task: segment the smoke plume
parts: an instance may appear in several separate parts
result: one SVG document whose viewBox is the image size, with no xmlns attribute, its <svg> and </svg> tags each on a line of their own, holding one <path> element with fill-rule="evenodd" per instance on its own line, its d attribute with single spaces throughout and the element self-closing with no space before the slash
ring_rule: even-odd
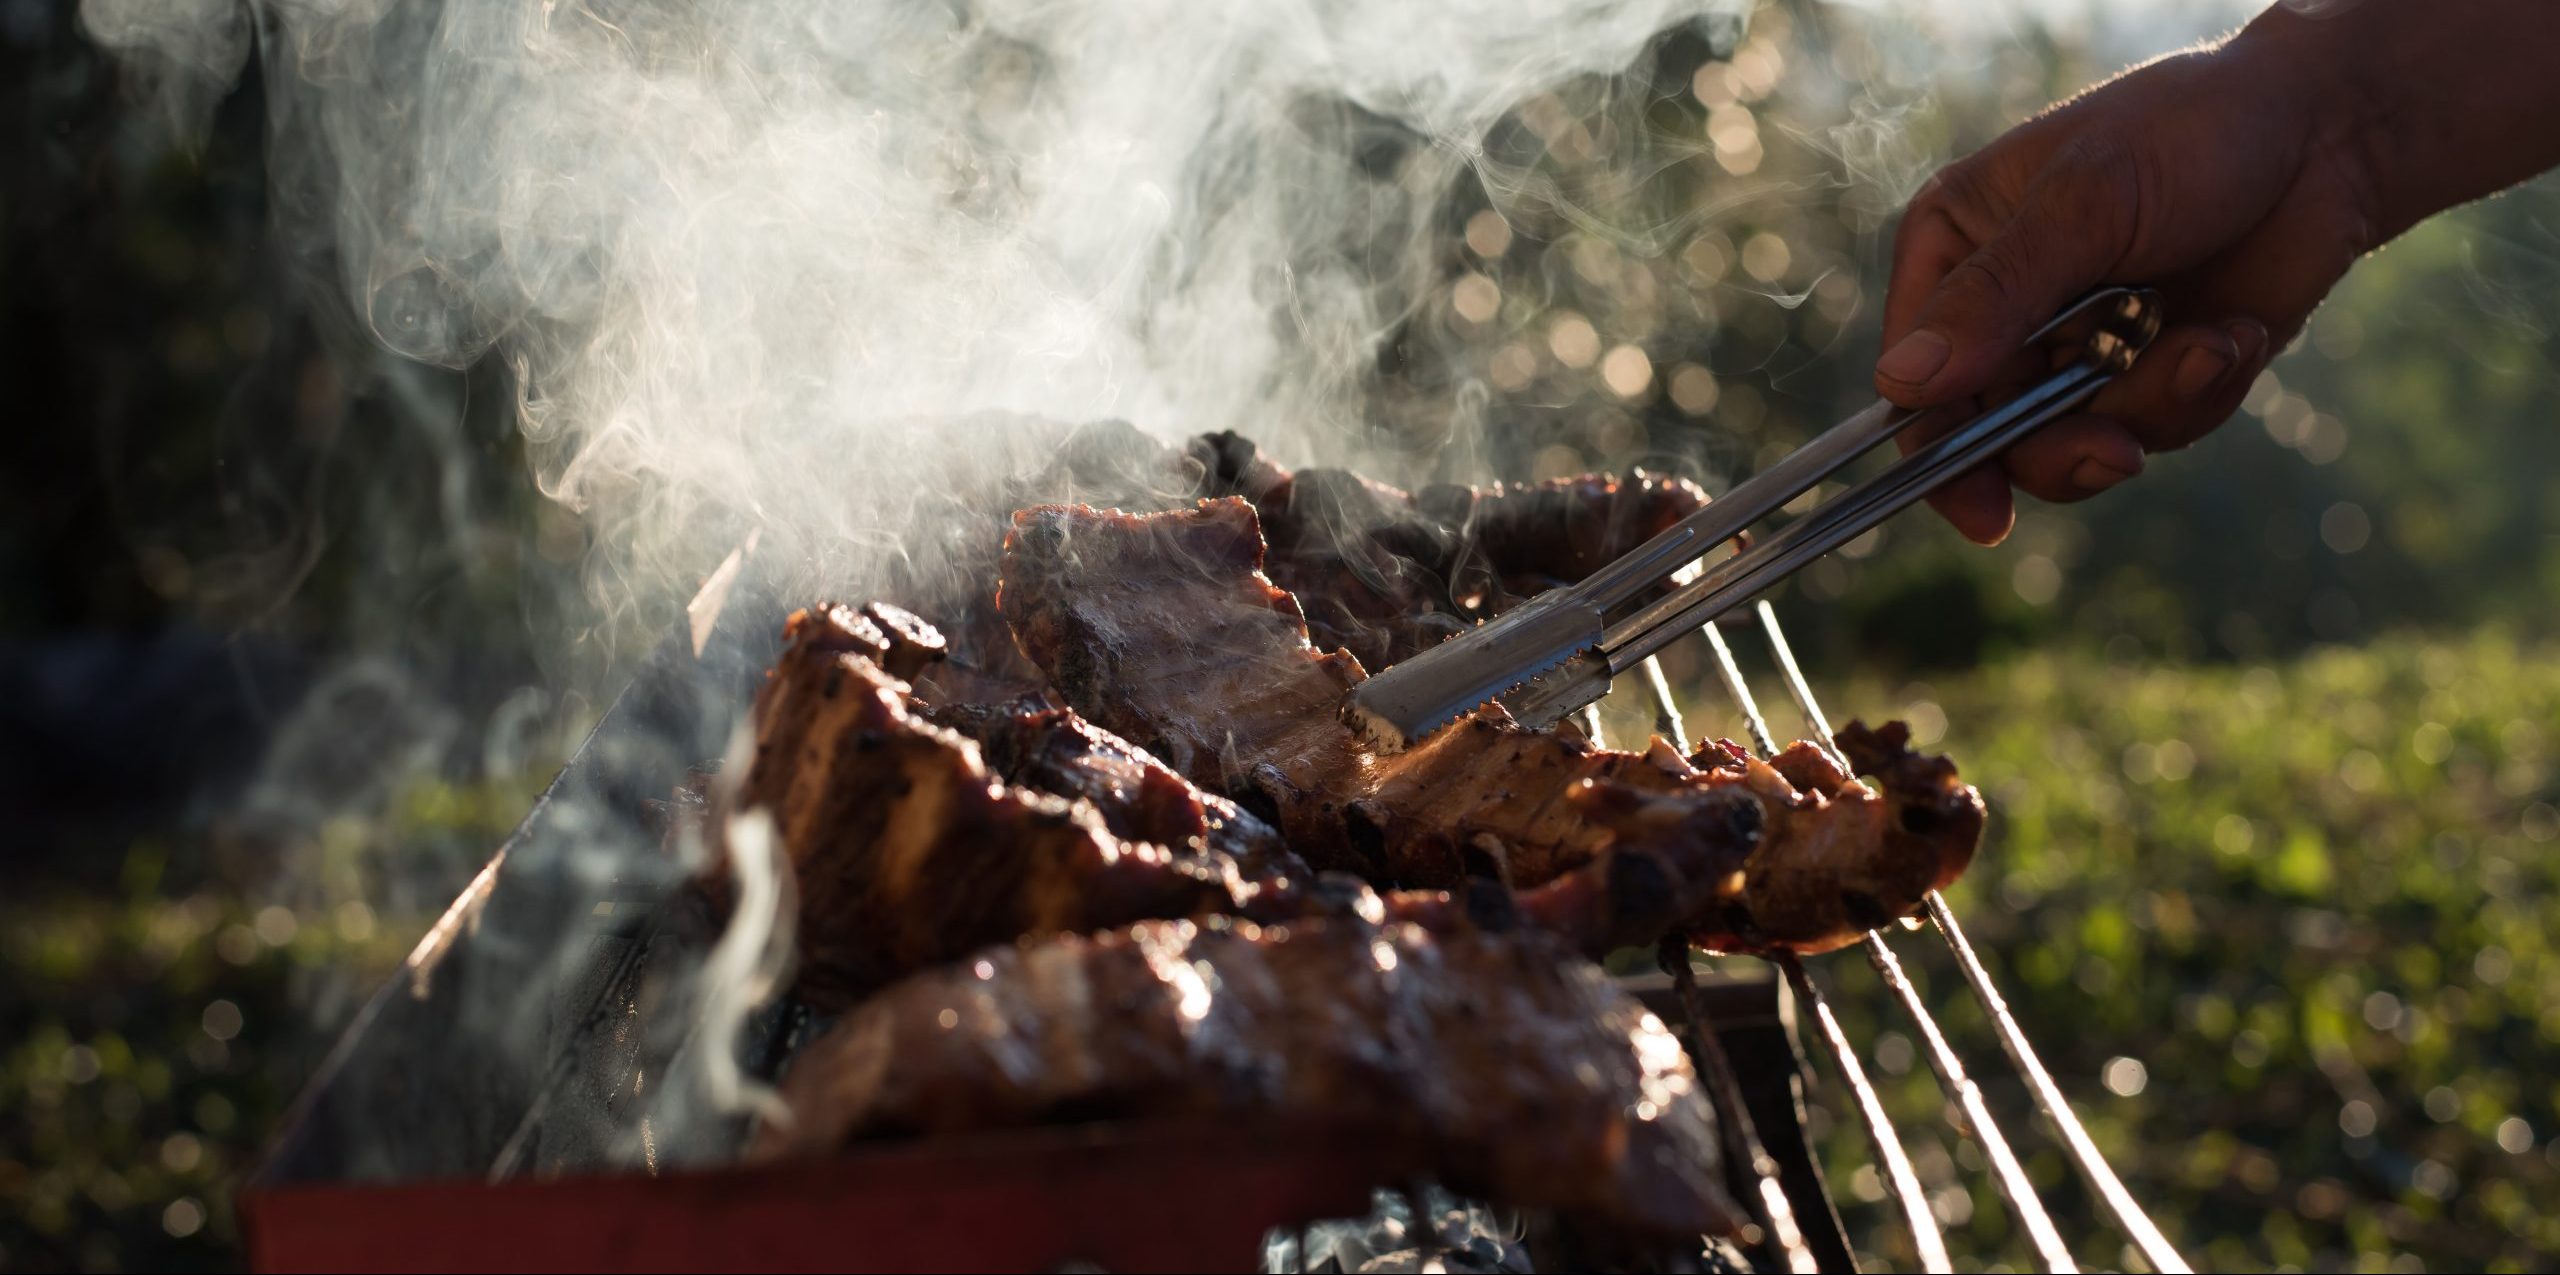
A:
<svg viewBox="0 0 2560 1275">
<path fill-rule="evenodd" d="M 1006 410 L 1065 420 L 1120 415 L 1163 435 L 1235 427 L 1296 454 L 1338 456 L 1358 434 L 1376 344 L 1438 269 L 1417 248 L 1490 121 L 1530 90 L 1580 72 L 1621 67 L 1656 33 L 1722 0 L 1506 0 L 1502 4 L 917 2 L 896 4 L 520 2 L 410 5 L 377 0 L 89 0 L 87 28 L 157 81 L 173 115 L 199 109 L 255 48 L 273 118 L 272 175 L 282 226 L 385 348 L 436 366 L 500 359 L 513 371 L 540 484 L 595 525 L 606 605 L 648 600 L 690 583 L 751 527 L 808 548 L 892 543 L 916 478 L 992 448 L 973 414 Z"/>
</svg>

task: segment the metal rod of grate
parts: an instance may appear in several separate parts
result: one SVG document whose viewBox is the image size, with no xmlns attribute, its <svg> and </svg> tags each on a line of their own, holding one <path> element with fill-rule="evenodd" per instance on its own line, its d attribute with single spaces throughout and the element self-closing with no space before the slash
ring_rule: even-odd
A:
<svg viewBox="0 0 2560 1275">
<path fill-rule="evenodd" d="M 1796 990 L 1813 1007 L 1821 1037 L 1854 1101 L 1870 1143 L 1878 1154 L 1880 1172 L 1909 1229 L 1914 1249 L 1925 1271 L 1936 1272 L 1953 1270 L 1940 1230 L 1901 1141 L 1852 1046 L 1829 1007 L 1798 962 L 1791 955 L 1781 963 Z M 1732 651 L 1714 623 L 1702 627 L 1725 687 L 1743 716 L 1756 751 L 1765 757 L 1776 751 L 1775 740 L 1750 691 Z"/>
<path fill-rule="evenodd" d="M 1781 953 L 1776 959 L 1798 997 L 1808 1006 L 1817 1028 L 1856 1104 L 1889 1193 L 1899 1206 L 1922 1269 L 1935 1275 L 1954 1270 L 1944 1240 L 1915 1171 L 1855 1051 L 1828 1002 L 1793 953 Z"/>
<path fill-rule="evenodd" d="M 2027 1083 L 2041 1114 L 2060 1139 L 2070 1159 L 2090 1189 L 2149 1264 L 2163 1275 L 2191 1275 L 2188 1267 L 2109 1166 L 2051 1078 L 1941 894 L 1931 890 L 1923 903 L 2015 1067 Z M 1763 599 L 1755 608 L 1791 694 L 1826 747 L 1833 735 L 1771 606 Z"/>
<path fill-rule="evenodd" d="M 1757 1189 L 1754 1209 L 1773 1246 L 1784 1255 L 1793 1275 L 1816 1275 L 1818 1268 L 1781 1184 L 1777 1162 L 1767 1151 L 1753 1121 L 1736 1072 L 1718 1037 L 1706 1022 L 1685 940 L 1676 934 L 1665 939 L 1662 963 L 1672 979 L 1688 1029 L 1687 1047 L 1712 1086 L 1728 1153 L 1751 1170 Z"/>
<path fill-rule="evenodd" d="M 2040 1111 L 2094 1195 L 2121 1226 L 2143 1259 L 2165 1275 L 2186 1275 L 2189 1269 L 2106 1164 L 2025 1036 L 1943 898 L 1933 891 L 1925 899 L 1926 910 L 2000 1038 L 2004 1052 L 2026 1082 Z M 2044 1270 L 2076 1271 L 2077 1267 L 1986 1104 L 1880 931 L 1862 939 L 1869 960 L 1912 1021 L 1947 1099 L 1949 1123 L 1983 1150 L 1995 1183 L 2009 1203 Z M 1850 1092 L 1879 1163 L 1878 1170 L 1912 1234 L 1915 1253 L 1925 1271 L 1950 1269 L 1944 1243 L 1907 1155 L 1835 1014 L 1799 960 L 1783 955 L 1776 961 L 1814 1016 L 1818 1034 Z M 1832 740 L 1832 730 L 1769 604 L 1764 599 L 1755 608 L 1778 670 L 1820 748 L 1845 770 L 1848 764 Z M 1721 630 L 1713 623 L 1702 626 L 1720 675 L 1761 755 L 1777 752 L 1776 741 Z M 1667 680 L 1649 660 L 1645 676 L 1658 723 L 1680 720 Z"/>
<path fill-rule="evenodd" d="M 1995 1184 L 2009 1203 L 2037 1256 L 2041 1269 L 2050 1272 L 2076 1272 L 2077 1267 L 2009 1143 L 1992 1118 L 1980 1089 L 1970 1078 L 1896 958 L 1879 933 L 1870 930 L 1863 939 L 1870 962 L 1895 996 L 1923 1039 L 1927 1059 L 1950 1103 L 1949 1118 L 1959 1134 L 1970 1137 L 1985 1154 Z"/>
</svg>

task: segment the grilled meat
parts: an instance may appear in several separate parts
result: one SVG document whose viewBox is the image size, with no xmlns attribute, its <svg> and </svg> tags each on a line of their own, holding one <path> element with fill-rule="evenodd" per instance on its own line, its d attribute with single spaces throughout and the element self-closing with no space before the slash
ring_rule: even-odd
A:
<svg viewBox="0 0 2560 1275">
<path fill-rule="evenodd" d="M 1122 421 L 1101 421 L 1063 430 L 1053 426 L 1012 450 L 991 476 L 963 472 L 936 484 L 939 496 L 921 501 L 910 542 L 923 549 L 897 565 L 887 595 L 937 619 L 952 639 L 951 659 L 918 682 L 919 695 L 933 704 L 992 703 L 1041 693 L 1039 673 L 1022 661 L 988 598 L 1011 511 L 1032 504 L 1068 502 L 1147 513 L 1178 508 L 1200 498 L 1241 495 L 1255 506 L 1269 542 L 1267 573 L 1298 598 L 1319 647 L 1352 651 L 1371 670 L 1398 661 L 1555 584 L 1576 581 L 1701 506 L 1706 498 L 1692 482 L 1638 472 L 1624 479 L 1593 475 L 1516 486 L 1436 484 L 1408 492 L 1335 468 L 1286 469 L 1235 433 L 1203 434 L 1180 446 L 1167 445 Z"/>
<path fill-rule="evenodd" d="M 1251 506 L 1232 497 L 1149 517 L 1054 505 L 1020 511 L 1007 546 L 999 604 L 1023 649 L 1079 713 L 1151 750 L 1197 784 L 1220 788 L 1272 822 L 1315 867 L 1347 869 L 1383 886 L 1447 887 L 1474 873 L 1528 889 L 1569 877 L 1611 879 L 1582 898 L 1648 897 L 1720 947 L 1826 950 L 1918 905 L 1921 894 L 1968 863 L 1984 818 L 1978 796 L 1955 780 L 1951 765 L 1909 757 L 1894 729 L 1843 732 L 1861 768 L 1886 781 L 1881 794 L 1821 766 L 1809 744 L 1769 762 L 1703 751 L 1696 763 L 1659 741 L 1644 753 L 1603 751 L 1568 735 L 1522 729 L 1496 704 L 1392 758 L 1371 754 L 1336 717 L 1343 695 L 1366 674 L 1355 656 L 1312 648 L 1298 605 L 1260 573 L 1263 544 Z M 1634 915 L 1632 900 L 1609 905 L 1610 916 Z"/>
<path fill-rule="evenodd" d="M 1625 479 L 1593 474 L 1514 486 L 1431 485 L 1409 493 L 1340 469 L 1286 470 L 1235 433 L 1195 437 L 1186 450 L 1201 470 L 1200 497 L 1241 496 L 1254 505 L 1268 543 L 1264 566 L 1272 581 L 1297 598 L 1316 646 L 1350 651 L 1372 670 L 1402 660 L 1550 586 L 1577 581 L 1702 507 L 1706 498 L 1693 482 L 1637 471 Z"/>
<path fill-rule="evenodd" d="M 1067 711 L 1030 704 L 920 709 L 892 672 L 929 677 L 942 652 L 938 633 L 909 614 L 877 603 L 858 609 L 827 603 L 792 617 L 787 650 L 758 704 L 758 753 L 742 802 L 771 807 L 803 891 L 802 988 L 822 1004 L 849 1000 L 888 978 L 980 943 L 1057 930 L 1091 930 L 1146 917 L 1231 913 L 1274 922 L 1337 908 L 1345 885 L 1314 875 L 1267 823 L 1176 775 L 1143 751 Z M 1529 923 L 1593 957 L 1650 941 L 1673 928 L 1695 903 L 1675 875 L 1634 851 L 1595 861 L 1518 895 L 1482 878 L 1387 896 L 1386 914 L 1434 929 Z M 848 803 L 847 790 L 882 804 L 865 823 L 826 803 Z M 985 843 L 1012 828 L 1028 839 L 1017 850 Z M 943 888 L 971 890 L 978 900 L 939 900 Z"/>
<path fill-rule="evenodd" d="M 1176 848 L 1118 837 L 1092 804 L 1008 785 L 989 776 L 976 743 L 910 712 L 909 686 L 889 670 L 919 671 L 931 658 L 930 628 L 891 636 L 879 621 L 889 611 L 823 607 L 791 617 L 790 644 L 756 698 L 756 756 L 737 796 L 741 807 L 769 810 L 796 878 L 802 908 L 798 936 L 802 993 L 821 1005 L 845 1003 L 900 975 L 1026 934 L 1098 930 L 1142 919 L 1238 909 L 1254 894 L 1230 856 L 1202 845 Z"/>
<path fill-rule="evenodd" d="M 1508 1206 L 1556 1209 L 1593 1228 L 1661 1238 L 1733 1233 L 1740 1213 L 1721 1190 L 1714 1117 L 1675 1038 L 1591 964 L 1570 959 L 1534 932 L 1432 934 L 1417 926 L 1379 921 L 1374 899 L 1349 911 L 1275 927 L 1228 919 L 1147 922 L 1100 936 L 1063 936 L 981 952 L 970 963 L 927 972 L 882 991 L 801 1052 L 781 1084 L 791 1120 L 765 1129 L 761 1155 L 825 1154 L 859 1138 L 957 1133 L 1080 1118 L 1256 1118 L 1363 1129 L 1417 1150 L 1450 1185 Z"/>
<path fill-rule="evenodd" d="M 1854 720 L 1833 737 L 1858 774 L 1874 779 L 1873 787 L 1856 781 L 1809 741 L 1798 741 L 1764 763 L 1729 745 L 1723 751 L 1744 764 L 1744 782 L 1773 812 L 1783 809 L 1741 867 L 1743 890 L 1686 916 L 1685 927 L 1693 944 L 1714 951 L 1823 950 L 1852 942 L 1863 932 L 1916 912 L 1924 894 L 1953 883 L 1969 865 L 1979 842 L 1985 814 L 1979 795 L 1961 781 L 1950 759 L 1910 752 L 1908 726 L 1896 721 L 1874 728 Z"/>
<path fill-rule="evenodd" d="M 1194 497 L 1199 471 L 1179 451 L 1118 420 L 1067 427 L 1054 423 L 1013 420 L 990 432 L 997 441 L 992 455 L 970 454 L 949 470 L 921 481 L 902 541 L 909 552 L 889 562 L 884 595 L 935 620 L 949 639 L 948 659 L 917 680 L 920 700 L 935 705 L 1006 702 L 1043 694 L 1045 678 L 1021 657 L 991 599 L 1009 512 L 1035 502 L 1069 500 L 1140 510 L 1172 508 Z"/>
<path fill-rule="evenodd" d="M 1100 815 L 1109 831 L 1123 840 L 1151 842 L 1184 852 L 1211 851 L 1231 857 L 1247 877 L 1259 880 L 1305 870 L 1274 829 L 1225 798 L 1196 787 L 1145 752 L 1083 720 L 1070 710 L 1044 707 L 1035 700 L 1005 705 L 958 705 L 929 710 L 927 719 L 977 741 L 987 770 L 1008 785 L 1086 802 Z"/>
</svg>

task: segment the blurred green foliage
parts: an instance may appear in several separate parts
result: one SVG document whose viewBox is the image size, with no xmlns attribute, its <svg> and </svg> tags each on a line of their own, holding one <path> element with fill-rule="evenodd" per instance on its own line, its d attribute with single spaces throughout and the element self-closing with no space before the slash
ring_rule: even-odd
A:
<svg viewBox="0 0 2560 1275">
<path fill-rule="evenodd" d="M 2037 655 L 1930 684 L 1853 683 L 1826 692 L 1836 708 L 1912 720 L 1984 787 L 1994 813 L 1992 837 L 1950 899 L 2045 1059 L 2130 1187 L 2199 1268 L 2542 1269 L 2560 1249 L 2560 1221 L 2543 1206 L 2560 1184 L 2560 890 L 2560 652 L 2491 630 L 2457 638 L 2317 649 L 2284 663 L 2188 667 Z M 1974 1155 L 1946 1133 L 1936 1084 L 1853 950 L 1815 963 L 1888 1087 L 1888 1098 L 1950 1222 L 1960 1264 L 2023 1258 Z M 1994 1103 L 2083 1261 L 2109 1267 L 2126 1262 L 2049 1139 L 1939 944 L 1915 935 L 1896 943 Z M 1830 1159 L 1844 1202 L 1877 1194 L 1852 1111 L 1831 1101 Z M 1871 1251 L 1909 1256 L 1881 1208 L 1853 1212 Z"/>
<path fill-rule="evenodd" d="M 251 911 L 241 900 L 206 894 L 169 900 L 137 883 L 127 898 L 60 900 L 42 909 L 10 907 L 0 941 L 20 985 L 0 1070 L 0 1111 L 7 1158 L 0 1158 L 0 1256 L 15 1269 L 179 1269 L 231 1264 L 240 1242 L 230 1197 L 312 1061 L 298 1045 L 296 975 L 327 967 L 382 973 L 397 959 L 397 943 L 360 902 L 309 924 L 281 906 Z M 157 857 L 156 847 L 137 847 L 128 867 Z"/>
<path fill-rule="evenodd" d="M 423 779 L 401 789 L 372 818 L 331 821 L 290 850 L 304 867 L 291 891 L 245 890 L 233 880 L 180 884 L 172 862 L 218 856 L 217 848 L 147 838 L 124 852 L 112 891 L 0 897 L 0 965 L 9 971 L 8 995 L 0 1000 L 0 1269 L 201 1269 L 237 1266 L 242 1256 L 232 1197 L 334 1037 L 313 1024 L 342 1024 L 387 978 L 439 910 L 379 913 L 373 903 L 400 897 L 381 877 L 396 854 L 477 862 L 515 825 L 549 776 L 547 766 L 470 785 Z"/>
</svg>

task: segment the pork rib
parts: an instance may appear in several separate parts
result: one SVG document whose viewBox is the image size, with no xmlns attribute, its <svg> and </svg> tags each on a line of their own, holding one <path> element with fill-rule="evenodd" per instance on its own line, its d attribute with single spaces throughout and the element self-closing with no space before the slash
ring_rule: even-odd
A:
<svg viewBox="0 0 2560 1275">
<path fill-rule="evenodd" d="M 1410 493 L 1339 468 L 1285 469 L 1245 438 L 1230 432 L 1198 436 L 1186 449 L 1199 468 L 1198 496 L 1241 496 L 1255 507 L 1267 540 L 1265 570 L 1275 584 L 1296 596 L 1317 646 L 1350 651 L 1372 670 L 1402 660 L 1538 591 L 1582 578 L 1705 505 L 1706 495 L 1692 482 L 1638 470 L 1624 478 L 1594 474 L 1515 485 L 1432 484 Z"/>
<path fill-rule="evenodd" d="M 912 713 L 907 683 L 889 670 L 916 671 L 931 661 L 938 640 L 927 627 L 892 640 L 881 620 L 890 610 L 825 606 L 792 616 L 789 645 L 756 697 L 756 755 L 736 799 L 742 807 L 769 810 L 798 885 L 801 918 L 797 931 L 801 992 L 818 1005 L 842 1005 L 902 974 L 1026 934 L 1100 930 L 1141 919 L 1240 909 L 1253 892 L 1231 857 L 1204 845 L 1175 848 L 1117 837 L 1093 804 L 1005 784 L 987 774 L 977 743 Z"/>
<path fill-rule="evenodd" d="M 1099 936 L 1064 936 L 981 952 L 969 963 L 924 973 L 880 992 L 802 1052 L 781 1082 L 791 1121 L 766 1129 L 761 1155 L 824 1154 L 859 1138 L 956 1133 L 1078 1118 L 1249 1117 L 1364 1130 L 1419 1149 L 1451 1185 L 1508 1206 L 1557 1209 L 1594 1228 L 1661 1238 L 1732 1233 L 1740 1213 L 1722 1192 L 1714 1117 L 1675 1038 L 1591 964 L 1569 958 L 1535 932 L 1431 934 L 1361 908 L 1278 927 L 1233 920 L 1153 921 Z"/>
<path fill-rule="evenodd" d="M 1184 852 L 1215 852 L 1231 858 L 1248 878 L 1265 879 L 1305 870 L 1272 827 L 1227 799 L 1194 786 L 1152 756 L 1066 710 L 1024 700 L 1013 704 L 944 706 L 926 710 L 927 719 L 976 741 L 988 772 L 1008 785 L 1089 803 L 1111 833 L 1125 840 L 1151 842 Z"/>
<path fill-rule="evenodd" d="M 1145 512 L 1179 508 L 1198 498 L 1236 495 L 1254 504 L 1270 542 L 1267 572 L 1299 598 L 1319 645 L 1353 651 L 1371 669 L 1400 660 L 1549 586 L 1578 580 L 1704 504 L 1704 493 L 1687 481 L 1638 471 L 1624 478 L 1590 475 L 1519 485 L 1434 484 L 1409 492 L 1336 468 L 1283 468 L 1249 440 L 1230 432 L 1199 435 L 1180 445 L 1167 444 L 1119 420 L 1072 426 L 1015 424 L 987 462 L 924 483 L 905 542 L 918 551 L 893 562 L 886 594 L 936 618 L 953 641 L 951 658 L 918 686 L 921 697 L 934 704 L 997 702 L 1038 692 L 1038 673 L 1023 664 L 988 598 L 1011 511 L 1036 503 L 1073 502 Z"/>
<path fill-rule="evenodd" d="M 1024 650 L 1077 712 L 1144 746 L 1199 785 L 1223 789 L 1266 818 L 1316 867 L 1349 870 L 1383 886 L 1448 887 L 1473 872 L 1527 889 L 1577 873 L 1607 872 L 1633 891 L 1641 882 L 1712 946 L 1820 951 L 1847 943 L 1880 920 L 1912 913 L 1926 890 L 1952 880 L 1970 860 L 1983 822 L 1981 803 L 1946 763 L 1908 757 L 1895 730 L 1843 732 L 1861 766 L 1886 781 L 1881 793 L 1831 771 L 1808 744 L 1766 763 L 1721 750 L 1701 751 L 1705 769 L 1659 741 L 1644 753 L 1603 751 L 1568 735 L 1522 729 L 1496 704 L 1392 758 L 1371 754 L 1336 717 L 1345 692 L 1366 675 L 1355 656 L 1315 650 L 1296 602 L 1261 573 L 1263 543 L 1252 507 L 1233 497 L 1141 517 L 1069 505 L 1020 510 L 1007 543 L 998 604 Z"/>
</svg>

